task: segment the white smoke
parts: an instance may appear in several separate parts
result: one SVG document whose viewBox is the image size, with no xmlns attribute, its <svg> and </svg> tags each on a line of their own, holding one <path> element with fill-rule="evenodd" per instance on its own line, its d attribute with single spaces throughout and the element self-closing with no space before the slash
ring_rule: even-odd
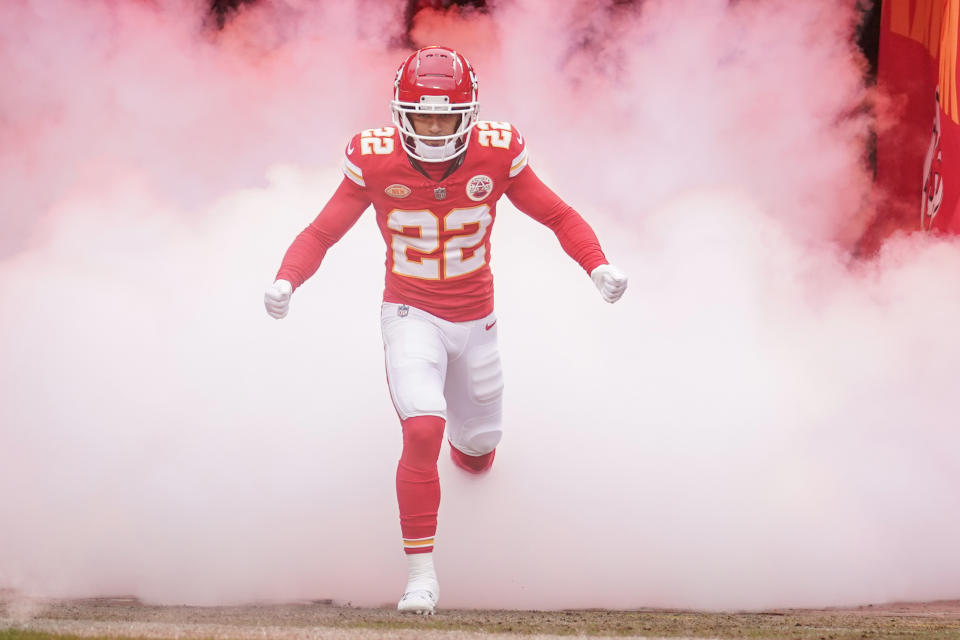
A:
<svg viewBox="0 0 960 640">
<path fill-rule="evenodd" d="M 617 305 L 608 306 L 548 232 L 502 201 L 493 241 L 501 347 L 507 378 L 504 441 L 488 477 L 466 477 L 441 458 L 443 491 L 437 557 L 445 607 L 663 607 L 742 609 L 959 597 L 958 453 L 953 380 L 960 354 L 948 331 L 960 318 L 958 242 L 897 237 L 874 263 L 850 265 L 848 251 L 862 227 L 869 184 L 860 162 L 867 123 L 853 114 L 865 95 L 852 36 L 856 2 L 647 0 L 634 10 L 605 3 L 516 1 L 482 12 L 419 13 L 412 38 L 460 47 L 479 70 L 483 118 L 514 121 L 526 136 L 534 169 L 593 224 L 611 261 L 631 274 L 630 290 Z M 277 323 L 263 313 L 261 299 L 286 247 L 334 191 L 343 144 L 358 129 L 385 124 L 392 72 L 402 58 L 402 3 L 281 1 L 246 7 L 220 33 L 211 29 L 196 2 L 86 3 L 17 0 L 0 8 L 2 218 L 0 296 L 6 301 L 0 327 L 0 587 L 48 597 L 128 593 L 156 602 L 224 603 L 260 599 L 322 598 L 373 606 L 396 600 L 405 578 L 393 485 L 401 435 L 384 383 L 378 317 L 384 250 L 370 212 L 331 250 L 319 272 L 294 297 L 290 317 Z"/>
</svg>

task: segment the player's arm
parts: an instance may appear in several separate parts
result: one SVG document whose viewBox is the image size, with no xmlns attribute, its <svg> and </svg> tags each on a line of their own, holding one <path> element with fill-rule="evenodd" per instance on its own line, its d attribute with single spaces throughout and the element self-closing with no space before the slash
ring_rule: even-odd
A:
<svg viewBox="0 0 960 640">
<path fill-rule="evenodd" d="M 328 249 L 339 240 L 356 222 L 370 203 L 366 193 L 345 177 L 337 190 L 315 219 L 297 236 L 286 252 L 276 278 L 289 281 L 295 290 L 317 271 Z"/>
<path fill-rule="evenodd" d="M 264 299 L 268 314 L 275 318 L 283 318 L 287 314 L 291 293 L 317 271 L 328 249 L 334 244 L 353 226 L 370 203 L 365 191 L 355 180 L 345 177 L 336 191 L 315 219 L 295 239 L 285 254 L 274 283 L 267 288 Z"/>
<path fill-rule="evenodd" d="M 519 210 L 548 227 L 554 232 L 565 252 L 581 265 L 591 278 L 605 300 L 610 303 L 615 302 L 621 297 L 627 286 L 627 278 L 625 274 L 608 263 L 594 231 L 584 219 L 541 181 L 529 166 L 524 166 L 514 176 L 506 192 L 507 197 Z"/>
</svg>

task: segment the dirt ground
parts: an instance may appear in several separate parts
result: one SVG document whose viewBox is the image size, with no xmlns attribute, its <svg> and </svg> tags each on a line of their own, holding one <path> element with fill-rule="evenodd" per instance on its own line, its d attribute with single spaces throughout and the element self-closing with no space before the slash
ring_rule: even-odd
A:
<svg viewBox="0 0 960 640">
<path fill-rule="evenodd" d="M 158 606 L 144 604 L 133 598 L 105 598 L 64 601 L 42 601 L 0 596 L 0 639 L 73 637 L 148 638 L 193 638 L 362 639 L 385 638 L 439 640 L 468 639 L 551 638 L 577 636 L 614 637 L 749 638 L 835 640 L 859 638 L 960 639 L 960 601 L 876 605 L 844 609 L 712 613 L 672 610 L 613 611 L 609 610 L 532 611 L 443 610 L 430 617 L 402 615 L 393 610 L 344 607 L 328 602 L 311 602 L 222 607 Z"/>
</svg>

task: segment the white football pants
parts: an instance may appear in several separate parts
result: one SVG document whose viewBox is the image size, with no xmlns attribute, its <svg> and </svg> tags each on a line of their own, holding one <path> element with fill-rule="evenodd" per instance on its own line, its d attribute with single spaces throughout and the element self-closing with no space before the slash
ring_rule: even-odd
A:
<svg viewBox="0 0 960 640">
<path fill-rule="evenodd" d="M 414 307 L 386 302 L 382 304 L 381 323 L 384 345 L 387 380 L 393 402 L 401 420 L 420 415 L 435 415 L 446 419 L 447 438 L 461 452 L 474 456 L 486 455 L 496 447 L 502 435 L 501 426 L 503 380 L 497 342 L 496 318 L 494 314 L 478 320 L 456 323 L 447 321 Z"/>
</svg>

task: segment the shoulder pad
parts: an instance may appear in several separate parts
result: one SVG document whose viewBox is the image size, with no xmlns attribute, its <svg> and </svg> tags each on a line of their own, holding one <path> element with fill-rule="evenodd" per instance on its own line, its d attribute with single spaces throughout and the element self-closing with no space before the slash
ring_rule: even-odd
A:
<svg viewBox="0 0 960 640">
<path fill-rule="evenodd" d="M 396 135 L 396 129 L 393 125 L 379 128 L 365 130 L 353 136 L 346 148 L 343 168 L 345 176 L 362 187 L 366 187 L 363 175 L 363 167 L 367 159 L 371 157 L 392 155 L 399 145 L 399 141 Z"/>
</svg>

